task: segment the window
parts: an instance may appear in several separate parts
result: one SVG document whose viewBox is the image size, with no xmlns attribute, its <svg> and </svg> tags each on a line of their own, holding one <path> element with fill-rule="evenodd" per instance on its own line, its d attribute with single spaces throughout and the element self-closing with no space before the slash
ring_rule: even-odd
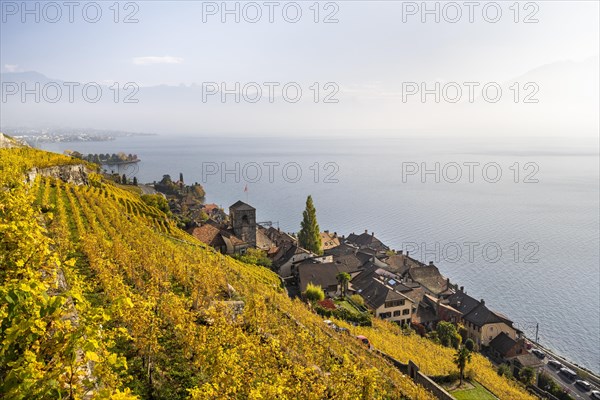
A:
<svg viewBox="0 0 600 400">
<path fill-rule="evenodd" d="M 380 312 L 379 317 L 383 319 L 389 318 L 391 317 L 391 313 L 390 312 L 386 312 L 385 313 L 381 313 Z"/>
<path fill-rule="evenodd" d="M 409 315 L 410 313 L 410 309 L 406 309 L 402 310 L 402 315 Z"/>
<path fill-rule="evenodd" d="M 399 310 L 397 310 L 393 312 L 393 316 L 396 317 L 401 315 L 401 311 Z"/>
<path fill-rule="evenodd" d="M 403 299 L 401 300 L 391 301 L 385 302 L 385 308 L 389 308 L 393 307 L 402 306 L 405 304 L 405 300 Z"/>
</svg>

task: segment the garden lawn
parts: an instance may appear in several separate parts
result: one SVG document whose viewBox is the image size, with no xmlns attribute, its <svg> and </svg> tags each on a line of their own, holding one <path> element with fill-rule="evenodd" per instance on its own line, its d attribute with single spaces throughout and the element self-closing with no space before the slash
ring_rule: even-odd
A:
<svg viewBox="0 0 600 400">
<path fill-rule="evenodd" d="M 358 313 L 362 313 L 358 310 L 351 304 L 348 301 L 344 300 L 335 300 L 335 304 L 341 307 L 345 308 L 353 313 L 360 314 Z"/>
<path fill-rule="evenodd" d="M 498 399 L 476 381 L 472 381 L 471 383 L 475 388 L 453 391 L 451 394 L 458 400 L 494 400 Z"/>
</svg>

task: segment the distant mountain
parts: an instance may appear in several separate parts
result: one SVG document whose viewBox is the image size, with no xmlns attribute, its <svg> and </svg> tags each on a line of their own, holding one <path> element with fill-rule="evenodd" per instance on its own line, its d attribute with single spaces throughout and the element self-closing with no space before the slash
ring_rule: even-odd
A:
<svg viewBox="0 0 600 400">
<path fill-rule="evenodd" d="M 68 102 L 68 90 L 63 80 L 50 78 L 36 71 L 0 74 L 3 91 L 6 82 L 25 83 L 29 89 L 34 81 L 44 85 L 53 81 L 57 84 L 48 87 L 48 95 L 52 96 L 57 85 L 64 87 L 61 99 L 53 104 L 44 97 L 37 102 L 28 94 L 24 103 L 18 94 L 8 95 L 2 94 L 2 111 L 0 126 L 84 126 L 102 129 L 161 132 L 184 134 L 231 132 L 243 133 L 336 131 L 353 130 L 393 130 L 480 134 L 484 132 L 494 132 L 503 136 L 507 134 L 545 135 L 551 132 L 558 134 L 574 131 L 597 135 L 599 101 L 598 88 L 599 61 L 597 55 L 582 62 L 560 61 L 538 67 L 508 81 L 499 83 L 502 88 L 502 101 L 496 103 L 482 102 L 481 85 L 475 92 L 476 102 L 467 102 L 467 89 L 463 87 L 463 98 L 457 104 L 446 101 L 435 103 L 431 97 L 423 104 L 416 96 L 412 102 L 403 102 L 398 82 L 391 83 L 380 90 L 368 91 L 351 90 L 352 83 L 339 82 L 338 103 L 323 103 L 322 99 L 315 103 L 309 83 L 302 83 L 302 99 L 296 103 L 286 102 L 282 97 L 281 86 L 277 89 L 272 102 L 268 102 L 268 89 L 264 86 L 261 101 L 254 103 L 242 99 L 236 103 L 234 94 L 228 94 L 223 102 L 219 89 L 207 96 L 203 84 L 171 86 L 126 87 L 121 83 L 115 100 L 115 91 L 106 85 L 100 85 L 101 97 L 97 102 L 86 101 L 82 93 L 84 83 L 74 89 L 74 102 Z M 516 81 L 519 85 L 519 100 L 515 103 L 513 85 Z M 538 99 L 538 103 L 525 103 L 525 98 Z M 88 97 L 95 94 L 96 89 L 88 88 Z"/>
<path fill-rule="evenodd" d="M 10 72 L 0 73 L 0 82 L 35 82 L 46 83 L 51 81 L 58 82 L 64 82 L 59 80 L 50 78 L 38 72 L 34 71 L 27 71 L 25 72 Z"/>
</svg>

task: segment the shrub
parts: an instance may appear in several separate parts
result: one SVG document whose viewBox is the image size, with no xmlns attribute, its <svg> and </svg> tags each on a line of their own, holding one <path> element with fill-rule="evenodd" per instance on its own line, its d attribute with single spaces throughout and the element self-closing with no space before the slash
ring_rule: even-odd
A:
<svg viewBox="0 0 600 400">
<path fill-rule="evenodd" d="M 269 268 L 271 267 L 272 263 L 271 259 L 268 258 L 266 252 L 259 249 L 248 248 L 245 254 L 241 255 L 237 254 L 233 257 L 245 263 L 262 266 Z"/>
<path fill-rule="evenodd" d="M 470 351 L 474 351 L 475 347 L 475 342 L 471 339 L 470 338 L 466 340 L 465 343 L 464 342 L 466 348 Z"/>
<path fill-rule="evenodd" d="M 459 380 L 460 376 L 458 371 L 453 371 L 446 375 L 436 376 L 432 376 L 432 380 L 439 384 L 450 384 L 455 382 Z"/>
<path fill-rule="evenodd" d="M 323 290 L 320 286 L 314 285 L 311 283 L 309 283 L 304 293 L 305 298 L 311 302 L 322 301 L 325 297 L 325 295 Z"/>
<path fill-rule="evenodd" d="M 509 378 L 511 377 L 511 370 L 509 365 L 507 364 L 502 364 L 498 366 L 497 372 L 499 376 L 503 376 Z"/>
<path fill-rule="evenodd" d="M 527 385 L 533 384 L 535 377 L 535 372 L 532 368 L 528 367 L 524 367 L 526 368 L 522 368 L 519 374 L 519 380 L 523 383 Z"/>
</svg>

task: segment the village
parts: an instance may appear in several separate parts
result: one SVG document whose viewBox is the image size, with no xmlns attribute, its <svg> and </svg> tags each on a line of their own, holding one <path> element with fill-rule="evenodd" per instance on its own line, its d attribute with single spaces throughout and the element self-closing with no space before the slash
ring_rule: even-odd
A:
<svg viewBox="0 0 600 400">
<path fill-rule="evenodd" d="M 209 217 L 205 222 L 187 230 L 190 234 L 222 253 L 243 259 L 244 255 L 260 253 L 268 259 L 262 263 L 278 273 L 290 296 L 306 298 L 312 286 L 322 289 L 324 299 L 316 301 L 314 310 L 325 317 L 333 315 L 355 324 L 368 324 L 371 317 L 387 320 L 407 329 L 412 329 L 422 336 L 434 331 L 442 321 L 460 327 L 462 339 L 472 339 L 475 349 L 485 355 L 495 364 L 508 368 L 511 375 L 518 377 L 523 369 L 532 370 L 536 374 L 544 370 L 564 375 L 573 372 L 572 385 L 578 375 L 556 360 L 545 363 L 546 353 L 538 349 L 508 317 L 488 307 L 484 299 L 470 297 L 464 287 L 451 282 L 449 278 L 442 275 L 435 263 L 418 260 L 406 252 L 391 249 L 375 236 L 374 232 L 351 233 L 347 236 L 325 230 L 319 232 L 321 255 L 301 247 L 297 234 L 284 232 L 275 227 L 257 223 L 255 207 L 239 200 L 229 207 L 229 216 L 215 204 L 201 205 L 202 209 Z M 563 389 L 568 390 L 568 382 L 560 382 Z M 324 321 L 335 329 L 340 329 L 328 320 Z"/>
</svg>

